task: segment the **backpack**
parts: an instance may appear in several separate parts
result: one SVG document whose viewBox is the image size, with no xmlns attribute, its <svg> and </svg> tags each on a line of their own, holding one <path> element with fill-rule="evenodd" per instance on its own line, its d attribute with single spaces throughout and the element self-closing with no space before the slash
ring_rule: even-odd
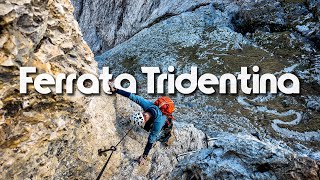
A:
<svg viewBox="0 0 320 180">
<path fill-rule="evenodd" d="M 173 120 L 174 120 L 173 116 L 172 115 L 173 111 L 174 113 L 175 107 L 174 103 L 169 97 L 165 96 L 161 96 L 163 97 L 159 97 L 154 103 L 157 107 L 158 106 L 160 110 L 163 114 L 167 116 L 166 125 L 171 125 L 172 121 Z"/>
</svg>

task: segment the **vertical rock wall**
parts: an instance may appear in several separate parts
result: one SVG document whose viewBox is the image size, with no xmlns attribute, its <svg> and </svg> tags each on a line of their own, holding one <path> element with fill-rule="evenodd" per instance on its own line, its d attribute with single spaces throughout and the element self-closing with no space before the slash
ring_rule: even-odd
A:
<svg viewBox="0 0 320 180">
<path fill-rule="evenodd" d="M 99 148 L 107 148 L 116 144 L 130 127 L 126 121 L 131 112 L 138 110 L 128 100 L 117 97 L 118 101 L 114 104 L 115 98 L 105 95 L 86 97 L 76 92 L 73 96 L 39 95 L 30 85 L 28 94 L 23 95 L 19 93 L 19 68 L 23 66 L 36 66 L 39 73 L 49 73 L 53 75 L 60 73 L 97 73 L 97 66 L 90 49 L 83 40 L 77 24 L 72 14 L 73 8 L 69 0 L 50 0 L 46 1 L 26 0 L 8 0 L 1 2 L 0 7 L 0 121 L 0 179 L 95 179 L 103 165 L 107 157 L 99 157 L 97 153 Z M 269 143 L 263 142 L 250 135 L 232 135 L 227 133 L 217 134 L 217 140 L 210 145 L 204 142 L 205 134 L 190 123 L 176 123 L 173 136 L 175 140 L 171 146 L 167 147 L 157 143 L 150 153 L 149 161 L 146 166 L 138 166 L 136 160 L 143 150 L 148 134 L 136 127 L 118 148 L 117 152 L 113 156 L 104 174 L 104 178 L 123 179 L 167 179 L 169 175 L 173 179 L 205 177 L 219 177 L 231 178 L 239 177 L 246 178 L 263 177 L 267 179 L 276 178 L 319 178 L 319 163 L 306 157 L 301 159 L 288 147 L 275 142 Z M 186 20 L 203 16 L 189 16 L 193 11 L 209 13 L 211 8 L 202 6 L 208 5 L 208 1 L 171 1 L 137 1 L 133 2 L 121 1 L 103 1 L 89 2 L 96 8 L 103 9 L 104 14 L 90 14 L 91 10 L 86 1 L 78 1 L 78 5 L 82 6 L 82 11 L 76 11 L 77 18 L 90 18 L 92 22 L 100 22 L 100 24 L 87 24 L 89 29 L 84 31 L 87 38 L 93 42 L 98 39 L 90 39 L 91 28 L 97 26 L 106 28 L 102 31 L 108 34 L 104 40 L 105 45 L 99 45 L 97 50 L 109 47 L 124 40 L 141 30 L 182 12 L 187 12 L 187 16 L 182 16 Z M 191 152 L 189 156 L 180 161 L 178 157 L 186 152 Z M 193 151 L 198 151 L 203 148 L 207 149 L 193 155 Z M 103 17 L 103 21 L 93 21 L 98 17 Z M 127 20 L 123 16 L 130 16 Z M 284 169 L 278 167 L 289 167 Z M 307 176 L 297 176 L 302 174 Z"/>
<path fill-rule="evenodd" d="M 72 15 L 73 7 L 69 0 L 49 0 L 45 1 L 35 0 L 9 0 L 0 2 L 0 124 L 0 179 L 50 179 L 55 178 L 59 179 L 74 178 L 95 178 L 104 160 L 97 157 L 97 149 L 109 141 L 101 141 L 107 135 L 104 127 L 115 119 L 114 107 L 110 98 L 104 96 L 96 97 L 85 97 L 78 93 L 71 96 L 65 96 L 52 94 L 42 95 L 38 93 L 30 85 L 28 94 L 19 94 L 19 68 L 25 66 L 35 66 L 39 73 L 48 73 L 54 75 L 61 73 L 75 73 L 79 75 L 85 73 L 97 73 L 97 66 L 90 49 L 83 39 L 77 23 Z M 88 111 L 94 105 L 99 105 L 101 112 L 96 107 L 96 111 Z"/>
<path fill-rule="evenodd" d="M 143 29 L 148 27 L 162 20 L 177 14 L 187 11 L 191 11 L 197 7 L 209 4 L 210 0 L 167 0 L 163 1 L 157 0 L 103 0 L 99 1 L 79 0 L 72 0 L 75 7 L 75 15 L 79 23 L 85 39 L 88 43 L 94 53 L 99 54 L 128 39 Z"/>
</svg>

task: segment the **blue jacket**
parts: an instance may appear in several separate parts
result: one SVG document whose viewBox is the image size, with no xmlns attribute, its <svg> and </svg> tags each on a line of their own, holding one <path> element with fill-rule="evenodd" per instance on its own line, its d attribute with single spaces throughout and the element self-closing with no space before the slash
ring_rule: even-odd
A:
<svg viewBox="0 0 320 180">
<path fill-rule="evenodd" d="M 164 115 L 162 113 L 158 106 L 154 105 L 152 101 L 147 100 L 140 96 L 121 90 L 117 89 L 119 90 L 116 90 L 117 93 L 129 98 L 131 100 L 138 104 L 142 107 L 144 111 L 146 111 L 150 112 L 154 121 L 153 122 L 153 127 L 149 135 L 148 139 L 148 143 L 149 145 L 155 143 L 157 140 L 159 135 L 162 128 L 165 124 L 167 117 Z"/>
<path fill-rule="evenodd" d="M 166 120 L 167 119 L 165 115 L 163 115 L 158 106 L 154 105 L 152 101 L 147 100 L 142 97 L 131 93 L 129 97 L 129 99 L 130 99 L 141 106 L 142 107 L 144 111 L 146 111 L 150 112 L 154 121 L 153 123 L 153 127 L 149 135 L 148 139 L 148 143 L 155 143 L 157 140 L 159 135 L 162 128 L 165 124 Z"/>
</svg>

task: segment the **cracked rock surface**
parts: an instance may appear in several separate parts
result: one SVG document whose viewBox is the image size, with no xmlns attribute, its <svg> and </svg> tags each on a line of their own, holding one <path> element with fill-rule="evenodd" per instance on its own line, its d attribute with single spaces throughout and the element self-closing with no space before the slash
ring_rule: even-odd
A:
<svg viewBox="0 0 320 180">
<path fill-rule="evenodd" d="M 198 7 L 209 4 L 210 0 L 166 0 L 162 1 L 158 0 L 135 0 L 137 1 L 129 0 L 103 0 L 99 1 L 83 0 L 72 0 L 75 7 L 75 11 L 74 14 L 78 21 L 84 36 L 84 38 L 91 48 L 94 53 L 101 53 L 128 39 L 143 29 L 149 27 L 162 20 L 183 12 L 192 11 Z"/>
<path fill-rule="evenodd" d="M 272 120 L 277 118 L 284 122 L 290 122 L 296 118 L 293 114 L 302 114 L 298 124 L 278 127 L 296 132 L 318 132 L 319 100 L 319 53 L 316 45 L 319 9 L 318 1 L 309 0 L 302 4 L 285 4 L 273 1 L 277 6 L 273 8 L 261 1 L 206 1 L 202 0 L 194 1 L 173 0 L 157 1 L 144 0 L 132 1 L 105 1 L 73 1 L 75 12 L 70 0 L 7 0 L 0 2 L 0 118 L 0 179 L 95 179 L 103 166 L 108 156 L 98 156 L 98 149 L 108 148 L 118 142 L 130 127 L 127 120 L 132 113 L 139 110 L 137 105 L 118 95 L 84 96 L 77 91 L 71 96 L 51 94 L 39 95 L 31 85 L 28 94 L 19 94 L 19 68 L 25 66 L 36 66 L 39 73 L 48 73 L 55 76 L 59 73 L 98 74 L 98 66 L 109 65 L 115 74 L 123 73 L 124 69 L 143 80 L 135 70 L 142 65 L 159 65 L 163 71 L 167 65 L 175 65 L 177 74 L 188 71 L 191 65 L 201 66 L 201 73 L 206 71 L 219 74 L 227 72 L 235 73 L 239 71 L 241 66 L 259 65 L 276 74 L 287 72 L 294 72 L 302 79 L 305 85 L 301 96 L 284 96 L 283 94 L 242 98 L 242 94 L 235 96 L 202 96 L 196 93 L 191 96 L 172 96 L 177 105 L 176 120 L 170 147 L 157 142 L 154 146 L 145 166 L 138 166 L 136 160 L 141 154 L 146 143 L 148 133 L 140 128 L 135 128 L 119 146 L 110 161 L 103 175 L 103 179 L 305 179 L 320 179 L 318 141 L 303 142 L 277 133 L 271 128 Z M 271 8 L 273 13 L 267 14 L 268 18 L 274 18 L 274 22 L 288 27 L 275 32 L 272 23 L 267 22 L 263 13 Z M 291 21 L 283 21 L 291 9 L 293 13 Z M 92 52 L 104 53 L 97 57 L 98 65 Z M 254 5 L 261 9 L 258 13 L 253 10 Z M 277 116 L 288 112 L 295 112 L 287 116 Z M 239 16 L 237 12 L 244 12 L 248 16 Z M 207 137 L 214 138 L 209 142 L 205 142 Z M 249 31 L 249 25 L 255 28 Z M 145 96 L 150 99 L 156 99 L 151 96 Z"/>
</svg>

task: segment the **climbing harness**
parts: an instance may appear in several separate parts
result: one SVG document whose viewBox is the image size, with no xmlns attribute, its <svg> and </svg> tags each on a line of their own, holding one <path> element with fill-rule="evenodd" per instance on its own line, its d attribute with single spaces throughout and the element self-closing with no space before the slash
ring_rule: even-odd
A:
<svg viewBox="0 0 320 180">
<path fill-rule="evenodd" d="M 117 146 L 121 143 L 128 134 L 134 127 L 133 125 L 122 138 L 115 146 L 111 146 L 109 149 L 103 150 L 99 149 L 98 151 L 98 155 L 100 156 L 104 153 L 108 151 L 111 151 L 111 153 L 108 158 L 102 169 L 99 174 L 96 180 L 100 180 L 101 177 L 104 171 L 105 170 L 108 163 L 111 158 L 111 157 L 113 154 L 113 152 L 117 150 Z"/>
</svg>

